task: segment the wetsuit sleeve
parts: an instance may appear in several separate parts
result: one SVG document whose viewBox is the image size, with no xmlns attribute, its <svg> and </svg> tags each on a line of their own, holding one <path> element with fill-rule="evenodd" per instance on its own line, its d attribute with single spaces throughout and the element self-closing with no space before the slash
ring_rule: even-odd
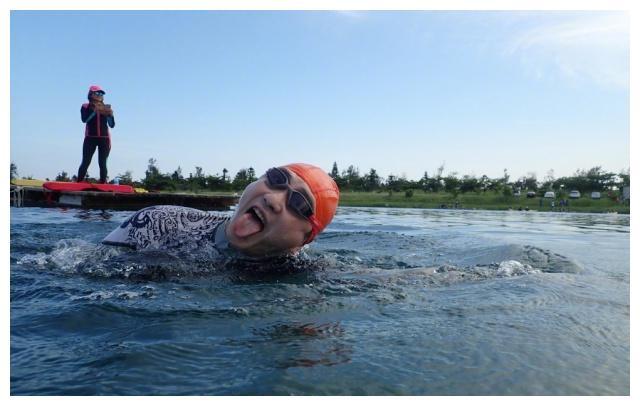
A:
<svg viewBox="0 0 640 406">
<path fill-rule="evenodd" d="M 158 249 L 175 247 L 186 243 L 195 242 L 211 237 L 216 225 L 222 220 L 207 212 L 191 208 L 178 206 L 152 206 L 138 211 L 129 218 L 120 226 L 104 238 L 102 243 L 108 245 L 122 246 L 137 249 Z"/>
<path fill-rule="evenodd" d="M 113 115 L 107 117 L 107 123 L 111 129 L 115 127 L 115 120 Z"/>
<path fill-rule="evenodd" d="M 88 106 L 85 107 L 84 104 L 81 108 L 81 119 L 83 123 L 85 123 L 92 119 L 95 115 L 96 114 L 94 110 Z"/>
</svg>

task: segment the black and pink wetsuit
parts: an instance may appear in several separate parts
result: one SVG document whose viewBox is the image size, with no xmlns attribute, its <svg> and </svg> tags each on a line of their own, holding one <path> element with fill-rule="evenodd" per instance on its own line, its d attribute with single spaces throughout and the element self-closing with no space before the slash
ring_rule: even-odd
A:
<svg viewBox="0 0 640 406">
<path fill-rule="evenodd" d="M 81 121 L 86 124 L 85 129 L 85 136 L 83 146 L 83 155 L 82 162 L 78 171 L 78 182 L 83 181 L 96 149 L 98 147 L 100 174 L 100 181 L 104 183 L 107 179 L 107 159 L 109 155 L 111 145 L 109 128 L 115 127 L 115 121 L 113 116 L 105 116 L 94 110 L 90 103 L 84 103 L 81 108 Z"/>
</svg>

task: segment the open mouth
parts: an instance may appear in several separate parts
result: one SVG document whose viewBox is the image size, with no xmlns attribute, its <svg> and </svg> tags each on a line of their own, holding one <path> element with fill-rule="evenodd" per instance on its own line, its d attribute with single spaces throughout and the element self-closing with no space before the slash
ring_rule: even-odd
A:
<svg viewBox="0 0 640 406">
<path fill-rule="evenodd" d="M 234 230 L 236 235 L 241 238 L 246 238 L 263 231 L 266 223 L 266 220 L 263 213 L 255 206 L 250 208 L 236 220 Z"/>
<path fill-rule="evenodd" d="M 247 212 L 251 214 L 254 218 L 254 220 L 260 223 L 261 227 L 260 232 L 264 228 L 265 222 L 265 220 L 263 215 L 255 206 L 250 208 Z"/>
</svg>

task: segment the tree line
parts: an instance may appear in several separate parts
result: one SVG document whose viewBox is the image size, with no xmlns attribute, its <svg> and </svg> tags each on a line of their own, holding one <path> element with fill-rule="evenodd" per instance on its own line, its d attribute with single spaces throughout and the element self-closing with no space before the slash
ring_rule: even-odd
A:
<svg viewBox="0 0 640 406">
<path fill-rule="evenodd" d="M 525 176 L 512 180 L 506 168 L 501 177 L 491 178 L 485 175 L 478 177 L 471 175 L 459 176 L 457 172 L 451 172 L 444 176 L 444 164 L 431 174 L 426 171 L 420 179 L 416 180 L 407 179 L 404 175 L 389 174 L 385 179 L 373 168 L 361 175 L 358 167 L 351 165 L 341 172 L 334 161 L 330 175 L 342 191 L 381 192 L 404 192 L 411 195 L 413 191 L 436 192 L 446 192 L 455 196 L 466 193 L 502 193 L 506 196 L 516 191 L 533 191 L 533 192 L 578 190 L 582 193 L 597 191 L 602 192 L 621 189 L 630 184 L 630 173 L 628 169 L 617 172 L 609 172 L 598 166 L 586 170 L 578 169 L 572 176 L 554 177 L 554 170 L 549 170 L 543 179 L 539 180 L 535 173 L 529 173 Z M 143 179 L 133 180 L 131 170 L 118 175 L 111 181 L 151 190 L 178 191 L 240 191 L 258 178 L 253 167 L 241 168 L 233 177 L 225 167 L 220 174 L 206 175 L 201 167 L 196 166 L 194 171 L 185 176 L 180 166 L 172 172 L 162 173 L 155 158 L 150 158 Z M 73 181 L 76 176 L 70 177 L 64 170 L 55 177 L 56 181 Z M 17 178 L 17 166 L 11 162 L 11 179 Z M 87 181 L 97 181 L 88 175 Z"/>
<path fill-rule="evenodd" d="M 491 192 L 511 195 L 516 191 L 532 191 L 537 193 L 546 191 L 577 190 L 583 193 L 595 191 L 603 192 L 616 189 L 621 190 L 623 186 L 628 186 L 630 181 L 630 174 L 628 169 L 617 173 L 604 170 L 600 165 L 587 170 L 578 169 L 572 176 L 555 177 L 553 170 L 549 170 L 543 180 L 538 180 L 536 173 L 529 173 L 525 176 L 512 180 L 507 169 L 503 169 L 503 177 L 491 178 L 486 175 L 478 177 L 471 175 L 459 176 L 457 172 L 451 172 L 444 176 L 444 164 L 430 175 L 426 170 L 419 180 L 410 180 L 405 177 L 392 174 L 383 179 L 373 167 L 368 172 L 361 175 L 358 168 L 350 164 L 346 170 L 340 171 L 335 161 L 330 175 L 336 182 L 341 190 L 372 192 L 370 191 L 405 192 L 419 190 L 426 192 L 447 192 L 456 196 L 461 193 L 482 193 Z"/>
<path fill-rule="evenodd" d="M 202 167 L 196 166 L 194 171 L 185 176 L 180 166 L 172 172 L 162 173 L 155 158 L 150 158 L 146 169 L 144 178 L 135 181 L 132 176 L 132 171 L 126 171 L 113 177 L 110 183 L 116 183 L 144 188 L 151 191 L 240 191 L 258 178 L 253 167 L 239 169 L 233 179 L 226 168 L 222 168 L 222 174 L 216 173 L 215 175 L 205 174 Z M 70 177 L 64 170 L 55 177 L 55 181 L 75 181 L 75 176 Z M 87 182 L 95 182 L 96 179 L 87 174 Z"/>
</svg>

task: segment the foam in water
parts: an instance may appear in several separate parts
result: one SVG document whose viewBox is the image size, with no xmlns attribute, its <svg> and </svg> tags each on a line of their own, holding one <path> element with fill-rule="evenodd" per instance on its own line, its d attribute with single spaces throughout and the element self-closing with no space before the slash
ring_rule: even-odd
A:
<svg viewBox="0 0 640 406">
<path fill-rule="evenodd" d="M 448 262 L 456 257 L 434 255 L 431 245 L 406 247 L 408 239 L 399 238 L 402 247 L 398 247 L 395 254 L 373 253 L 368 245 L 363 253 L 360 249 L 318 251 L 306 246 L 298 255 L 273 259 L 267 262 L 222 257 L 214 248 L 205 245 L 196 247 L 189 245 L 166 250 L 134 251 L 124 248 L 90 243 L 80 239 L 65 239 L 58 241 L 50 253 L 28 254 L 18 260 L 18 264 L 54 272 L 75 273 L 88 276 L 146 281 L 180 280 L 186 277 L 212 277 L 216 275 L 240 281 L 261 279 L 273 274 L 275 278 L 284 273 L 304 275 L 308 271 L 330 270 L 332 274 L 338 273 L 338 279 L 351 275 L 382 275 L 381 270 L 388 270 L 396 277 L 405 278 L 421 274 L 428 284 L 448 284 L 456 282 L 520 276 L 545 272 L 576 272 L 581 268 L 565 257 L 531 246 L 506 245 L 488 248 L 483 252 L 469 252 L 456 263 Z M 477 260 L 498 260 L 487 264 L 478 263 L 466 266 L 470 258 Z M 433 260 L 426 258 L 436 258 L 447 263 L 437 265 L 420 265 Z M 104 297 L 96 292 L 95 297 Z"/>
<path fill-rule="evenodd" d="M 500 263 L 496 272 L 496 276 L 502 277 L 509 276 L 524 275 L 534 273 L 540 273 L 540 270 L 532 268 L 531 265 L 523 264 L 515 260 L 507 260 Z"/>
</svg>

